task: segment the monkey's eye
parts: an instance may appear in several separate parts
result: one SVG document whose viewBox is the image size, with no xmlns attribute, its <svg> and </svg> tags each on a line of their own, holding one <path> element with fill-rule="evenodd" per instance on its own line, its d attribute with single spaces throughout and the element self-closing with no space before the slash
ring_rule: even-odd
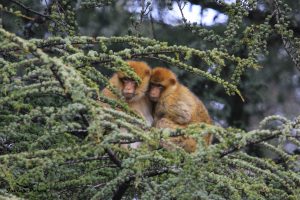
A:
<svg viewBox="0 0 300 200">
<path fill-rule="evenodd" d="M 165 89 L 165 87 L 161 85 L 158 86 L 161 91 Z"/>
<path fill-rule="evenodd" d="M 160 89 L 161 91 L 165 89 L 165 87 L 163 85 L 155 83 L 151 83 L 151 87 L 156 87 Z"/>
</svg>

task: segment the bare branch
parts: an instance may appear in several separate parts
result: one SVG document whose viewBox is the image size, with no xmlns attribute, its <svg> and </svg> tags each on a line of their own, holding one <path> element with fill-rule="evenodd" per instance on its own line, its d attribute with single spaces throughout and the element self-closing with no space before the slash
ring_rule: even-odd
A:
<svg viewBox="0 0 300 200">
<path fill-rule="evenodd" d="M 27 11 L 35 14 L 50 20 L 53 21 L 55 21 L 47 15 L 42 14 L 34 10 L 33 10 L 30 8 L 19 2 L 15 0 L 8 0 L 11 2 L 21 7 L 22 8 Z"/>
</svg>

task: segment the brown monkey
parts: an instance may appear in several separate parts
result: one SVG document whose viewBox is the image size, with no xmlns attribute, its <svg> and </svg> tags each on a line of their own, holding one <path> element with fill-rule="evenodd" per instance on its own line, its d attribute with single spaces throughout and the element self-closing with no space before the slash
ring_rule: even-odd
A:
<svg viewBox="0 0 300 200">
<path fill-rule="evenodd" d="M 146 95 L 147 89 L 148 91 L 149 82 L 151 74 L 151 69 L 147 63 L 139 61 L 127 61 L 128 65 L 134 70 L 141 80 L 140 84 L 137 84 L 137 82 L 131 78 L 126 76 L 124 73 L 120 72 L 115 73 L 110 79 L 109 82 L 118 89 L 120 90 L 121 94 L 125 97 L 125 101 L 126 101 L 130 108 L 142 117 L 143 117 L 148 125 L 152 125 L 153 121 L 152 112 L 152 104 L 149 99 Z M 113 99 L 118 99 L 108 88 L 104 88 L 103 93 L 104 95 Z M 137 147 L 139 144 L 133 144 L 132 147 Z"/>
<path fill-rule="evenodd" d="M 146 94 L 148 87 L 151 74 L 151 68 L 145 62 L 137 61 L 126 61 L 129 65 L 141 79 L 141 83 L 138 85 L 136 81 L 131 78 L 126 76 L 124 73 L 120 72 L 115 73 L 109 81 L 112 85 L 119 89 L 121 93 L 125 98 L 125 100 L 131 109 L 145 119 L 148 125 L 151 125 L 153 121 L 152 113 L 152 104 Z M 114 99 L 118 99 L 108 88 L 104 88 L 103 93 L 106 96 Z"/>
<path fill-rule="evenodd" d="M 209 124 L 213 123 L 211 119 L 206 108 L 200 99 L 199 99 L 187 88 L 178 82 L 176 76 L 173 72 L 168 69 L 160 67 L 157 67 L 152 70 L 152 74 L 150 79 L 150 83 L 149 96 L 150 100 L 156 103 L 153 116 L 154 116 L 154 126 L 158 128 L 170 128 L 174 129 L 179 128 L 184 128 L 191 124 L 196 123 L 204 122 Z M 171 141 L 185 149 L 188 152 L 195 152 L 197 144 L 194 139 L 186 136 L 181 136 L 170 139 Z M 212 135 L 208 133 L 208 135 L 204 137 L 206 145 L 211 144 L 212 139 Z"/>
</svg>

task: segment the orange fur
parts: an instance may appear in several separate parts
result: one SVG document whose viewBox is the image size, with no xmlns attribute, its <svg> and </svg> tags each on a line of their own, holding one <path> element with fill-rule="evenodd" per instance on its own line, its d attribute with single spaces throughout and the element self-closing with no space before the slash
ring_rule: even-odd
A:
<svg viewBox="0 0 300 200">
<path fill-rule="evenodd" d="M 204 122 L 209 124 L 213 123 L 211 119 L 206 108 L 200 99 L 199 99 L 187 88 L 178 82 L 175 74 L 171 71 L 165 68 L 158 67 L 153 69 L 150 81 L 151 86 L 149 91 L 150 99 L 156 101 L 154 112 L 154 126 L 158 128 L 170 128 L 174 129 L 179 128 L 184 128 L 191 124 L 196 123 Z M 195 152 L 197 144 L 195 140 L 189 137 L 181 136 L 171 139 L 172 143 L 173 142 L 184 148 L 188 152 Z M 151 94 L 155 94 L 152 92 L 153 86 L 162 86 L 161 92 L 158 98 L 152 98 Z M 207 145 L 211 144 L 212 139 L 212 135 L 208 134 L 204 139 Z"/>
</svg>

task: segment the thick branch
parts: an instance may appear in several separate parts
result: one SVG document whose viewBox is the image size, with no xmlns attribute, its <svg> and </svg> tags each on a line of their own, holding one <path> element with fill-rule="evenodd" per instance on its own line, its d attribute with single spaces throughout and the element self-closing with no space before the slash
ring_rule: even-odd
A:
<svg viewBox="0 0 300 200">
<path fill-rule="evenodd" d="M 275 134 L 261 139 L 260 140 L 252 141 L 248 143 L 244 146 L 240 146 L 234 147 L 228 150 L 222 152 L 220 156 L 220 158 L 224 157 L 230 154 L 238 151 L 248 146 L 258 144 L 264 141 L 267 141 L 275 138 L 282 133 L 279 131 Z"/>
<path fill-rule="evenodd" d="M 64 42 L 54 42 L 56 43 L 46 44 L 42 44 L 40 45 L 36 44 L 37 48 L 44 49 L 44 48 L 55 47 L 67 44 Z M 17 47 L 10 47 L 12 48 L 7 48 L 0 50 L 0 54 L 7 53 L 13 51 L 13 52 L 21 50 L 23 48 Z M 76 46 L 77 45 L 82 45 L 97 44 L 100 42 L 98 41 L 89 41 L 87 42 L 71 42 L 71 44 Z M 171 53 L 178 52 L 176 51 L 163 51 L 156 53 L 157 54 Z M 156 54 L 154 53 L 146 53 L 149 54 Z M 116 41 L 115 43 L 117 43 Z M 121 41 L 120 43 L 122 43 Z"/>
<path fill-rule="evenodd" d="M 117 158 L 115 154 L 112 150 L 107 148 L 108 149 L 105 149 L 106 152 L 110 158 L 110 160 L 120 168 L 122 167 L 122 162 Z"/>
</svg>

